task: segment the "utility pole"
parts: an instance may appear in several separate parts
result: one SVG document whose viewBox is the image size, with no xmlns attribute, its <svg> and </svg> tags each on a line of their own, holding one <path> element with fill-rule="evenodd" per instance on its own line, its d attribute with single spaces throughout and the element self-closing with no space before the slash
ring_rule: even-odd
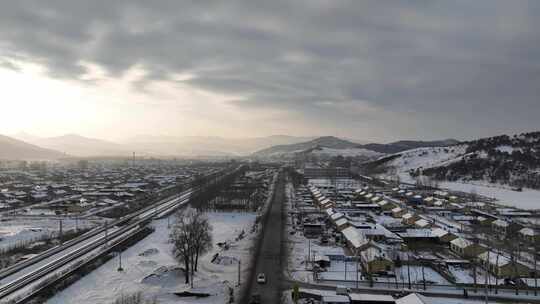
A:
<svg viewBox="0 0 540 304">
<path fill-rule="evenodd" d="M 359 286 L 359 263 L 358 250 L 356 250 L 356 287 L 358 290 Z"/>
<path fill-rule="evenodd" d="M 120 272 L 124 270 L 122 266 L 122 252 L 120 249 L 119 254 L 119 266 L 117 270 L 118 271 Z"/>
<path fill-rule="evenodd" d="M 238 263 L 238 286 L 240 286 L 241 282 L 241 261 L 239 258 Z"/>
<path fill-rule="evenodd" d="M 425 277 L 424 266 L 424 262 L 422 258 L 421 262 L 422 268 L 421 267 L 422 272 L 423 288 L 425 291 L 426 289 L 426 282 Z"/>
<path fill-rule="evenodd" d="M 308 263 L 306 263 L 306 265 L 310 263 L 311 257 L 311 252 L 310 239 L 308 239 Z"/>
<path fill-rule="evenodd" d="M 410 270 L 410 256 L 408 251 L 407 253 L 407 265 L 408 281 L 408 288 L 411 289 L 412 289 L 411 285 Z"/>
<path fill-rule="evenodd" d="M 105 221 L 105 245 L 108 246 L 108 221 Z"/>
<path fill-rule="evenodd" d="M 345 254 L 345 268 L 344 266 L 345 272 L 345 279 L 343 280 L 347 281 L 347 257 Z"/>
<path fill-rule="evenodd" d="M 59 221 L 59 238 L 61 245 L 63 242 L 63 223 L 61 218 Z"/>
</svg>

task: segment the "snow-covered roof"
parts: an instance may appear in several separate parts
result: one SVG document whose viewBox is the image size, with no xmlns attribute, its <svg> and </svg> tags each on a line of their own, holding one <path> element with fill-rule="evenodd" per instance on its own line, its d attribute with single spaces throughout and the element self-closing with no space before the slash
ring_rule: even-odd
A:
<svg viewBox="0 0 540 304">
<path fill-rule="evenodd" d="M 494 221 L 493 220 L 492 225 L 494 225 L 499 227 L 503 227 L 505 228 L 509 226 L 509 223 L 503 220 L 499 219 Z"/>
<path fill-rule="evenodd" d="M 325 209 L 325 212 L 327 215 L 329 217 L 335 213 L 333 209 L 332 208 L 329 208 Z"/>
<path fill-rule="evenodd" d="M 328 295 L 322 297 L 322 302 L 325 303 L 350 303 L 350 301 L 349 297 L 340 295 Z"/>
<path fill-rule="evenodd" d="M 473 243 L 470 241 L 466 239 L 458 237 L 450 242 L 453 245 L 460 248 L 467 248 L 467 247 L 472 245 Z"/>
<path fill-rule="evenodd" d="M 501 267 L 510 264 L 511 260 L 507 257 L 504 256 L 500 254 L 497 257 L 497 253 L 492 251 L 487 251 L 483 253 L 479 255 L 478 254 L 478 259 L 484 262 L 488 261 L 488 255 L 489 257 L 489 264 L 494 265 L 498 265 L 496 266 Z"/>
<path fill-rule="evenodd" d="M 339 212 L 335 213 L 333 213 L 330 217 L 332 221 L 335 221 L 341 218 L 345 217 L 345 215 L 343 213 Z"/>
<path fill-rule="evenodd" d="M 416 227 L 417 226 L 423 228 L 421 227 L 426 227 L 430 225 L 430 224 L 427 220 L 423 219 L 421 219 L 415 222 Z"/>
<path fill-rule="evenodd" d="M 402 218 L 406 220 L 409 219 L 413 218 L 414 214 L 410 213 L 407 213 L 403 215 Z"/>
<path fill-rule="evenodd" d="M 341 231 L 343 235 L 351 245 L 355 248 L 359 248 L 365 245 L 368 241 L 363 233 L 359 232 L 356 228 L 352 227 L 348 227 Z"/>
<path fill-rule="evenodd" d="M 378 205 L 382 207 L 383 206 L 389 203 L 387 202 L 389 201 L 384 200 L 380 200 L 382 201 L 377 202 Z"/>
<path fill-rule="evenodd" d="M 336 226 L 339 226 L 337 227 L 344 225 L 348 223 L 348 220 L 345 218 L 341 218 L 339 219 L 335 222 Z"/>
<path fill-rule="evenodd" d="M 403 209 L 399 207 L 395 207 L 397 208 L 393 208 L 391 211 L 394 213 L 397 213 L 402 211 Z"/>
<path fill-rule="evenodd" d="M 448 234 L 449 232 L 441 228 L 436 228 L 432 229 L 432 234 L 439 238 L 444 236 Z"/>
<path fill-rule="evenodd" d="M 524 235 L 529 236 L 534 236 L 538 234 L 534 229 L 526 227 L 526 228 L 521 229 L 519 232 Z"/>
<path fill-rule="evenodd" d="M 395 301 L 396 304 L 429 304 L 429 303 L 425 297 L 421 295 L 416 293 L 413 293 L 406 296 L 396 300 Z"/>
<path fill-rule="evenodd" d="M 351 293 L 349 295 L 351 301 L 356 302 L 389 302 L 387 303 L 394 302 L 394 301 L 393 297 L 389 295 L 369 294 L 361 293 L 363 294 Z"/>
</svg>

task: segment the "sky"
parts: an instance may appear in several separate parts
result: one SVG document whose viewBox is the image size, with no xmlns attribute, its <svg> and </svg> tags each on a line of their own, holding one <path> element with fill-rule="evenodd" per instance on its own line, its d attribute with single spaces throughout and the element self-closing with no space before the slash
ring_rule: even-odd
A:
<svg viewBox="0 0 540 304">
<path fill-rule="evenodd" d="M 540 130 L 540 0 L 464 0 L 362 0 L 182 1 L 178 0 L 86 1 L 81 0 L 17 1 L 0 0 L 0 103 L 1 107 L 0 134 L 11 134 L 23 131 L 39 136 L 55 136 L 71 132 L 106 139 L 119 139 L 139 135 L 251 137 L 279 134 L 303 136 L 332 135 L 379 142 L 402 139 L 462 139 Z"/>
</svg>

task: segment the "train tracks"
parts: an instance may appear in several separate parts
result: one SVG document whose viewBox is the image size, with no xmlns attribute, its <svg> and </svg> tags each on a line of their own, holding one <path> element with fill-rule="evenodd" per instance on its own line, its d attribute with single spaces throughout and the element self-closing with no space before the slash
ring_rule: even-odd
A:
<svg viewBox="0 0 540 304">
<path fill-rule="evenodd" d="M 130 215 L 119 219 L 104 227 L 100 227 L 62 245 L 51 249 L 34 258 L 12 266 L 0 272 L 0 279 L 2 284 L 0 287 L 0 301 L 4 301 L 8 297 L 19 291 L 40 280 L 47 277 L 68 264 L 73 263 L 96 250 L 102 246 L 131 234 L 143 226 L 148 221 L 156 216 L 170 211 L 187 203 L 191 195 L 195 190 L 189 189 L 172 198 L 162 200 L 152 206 L 145 208 Z"/>
</svg>

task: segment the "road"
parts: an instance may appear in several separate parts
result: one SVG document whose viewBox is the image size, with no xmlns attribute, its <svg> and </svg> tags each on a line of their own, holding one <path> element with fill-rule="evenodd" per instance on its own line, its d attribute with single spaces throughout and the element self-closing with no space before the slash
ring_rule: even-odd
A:
<svg viewBox="0 0 540 304">
<path fill-rule="evenodd" d="M 260 294 L 261 298 L 261 303 L 279 303 L 281 298 L 283 265 L 285 264 L 282 253 L 283 214 L 282 209 L 285 199 L 285 182 L 284 173 L 280 173 L 275 188 L 268 215 L 265 221 L 260 251 L 258 256 L 256 257 L 254 282 L 250 282 L 248 289 L 248 295 Z M 257 273 L 266 273 L 267 284 L 258 284 L 255 282 Z M 244 302 L 249 304 L 249 296 Z"/>
</svg>

